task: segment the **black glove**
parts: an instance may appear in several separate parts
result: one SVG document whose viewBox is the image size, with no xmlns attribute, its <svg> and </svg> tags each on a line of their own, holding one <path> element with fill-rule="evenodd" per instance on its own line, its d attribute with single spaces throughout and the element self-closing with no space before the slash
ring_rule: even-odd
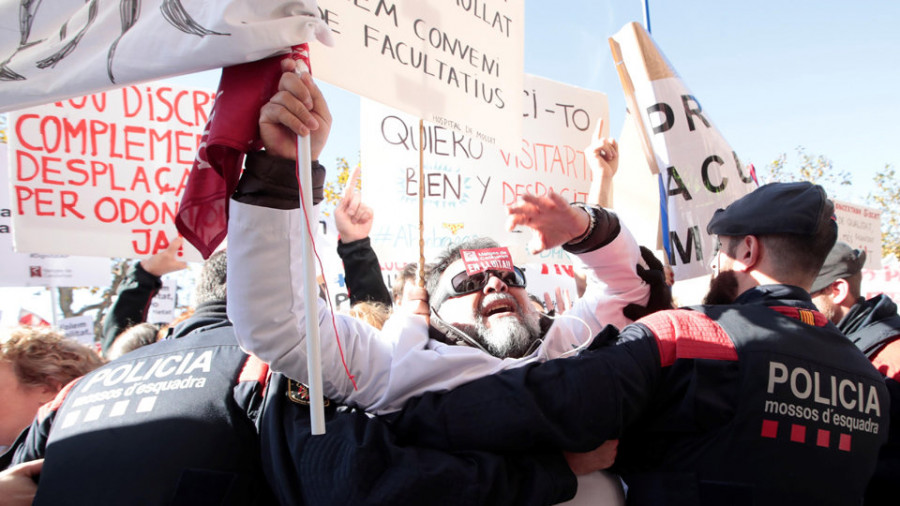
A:
<svg viewBox="0 0 900 506">
<path fill-rule="evenodd" d="M 623 314 L 628 318 L 634 321 L 660 310 L 673 309 L 671 289 L 667 283 L 663 265 L 648 248 L 641 245 L 640 249 L 643 260 L 649 266 L 648 270 L 639 264 L 635 267 L 637 273 L 650 287 L 650 294 L 647 305 L 629 304 L 623 308 Z"/>
<path fill-rule="evenodd" d="M 588 350 L 593 350 L 612 345 L 619 339 L 619 331 L 614 325 L 606 325 L 593 339 L 590 345 L 588 346 Z"/>
</svg>

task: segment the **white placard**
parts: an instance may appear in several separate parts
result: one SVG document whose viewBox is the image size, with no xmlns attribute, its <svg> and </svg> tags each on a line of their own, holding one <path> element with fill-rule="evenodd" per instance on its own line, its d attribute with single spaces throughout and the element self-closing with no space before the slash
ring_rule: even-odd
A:
<svg viewBox="0 0 900 506">
<path fill-rule="evenodd" d="M 557 287 L 568 294 L 569 300 L 574 301 L 578 298 L 574 269 L 571 264 L 546 264 L 530 263 L 523 266 L 526 279 L 526 289 L 528 293 L 537 297 L 540 301 L 544 303 L 544 296 L 547 292 L 553 301 L 557 303 L 555 294 Z M 555 309 L 551 307 L 547 310 Z"/>
<path fill-rule="evenodd" d="M 54 101 L 155 79 L 258 60 L 316 38 L 325 40 L 331 37 L 323 21 L 317 18 L 315 0 L 292 1 L 270 0 L 173 0 L 142 2 L 137 0 L 101 1 L 40 0 L 40 1 L 0 1 L 0 112 Z"/>
<path fill-rule="evenodd" d="M 857 249 L 863 249 L 866 253 L 866 259 L 864 269 L 881 270 L 881 248 L 882 244 L 881 229 L 881 211 L 873 208 L 858 205 L 838 200 L 834 200 L 836 218 L 838 225 L 838 239 Z"/>
<path fill-rule="evenodd" d="M 65 318 L 59 321 L 58 326 L 66 338 L 72 339 L 86 345 L 93 345 L 95 341 L 95 337 L 92 317 L 83 315 L 74 317 Z"/>
<path fill-rule="evenodd" d="M 175 279 L 163 278 L 161 288 L 153 298 L 149 309 L 146 322 L 150 323 L 170 323 L 174 318 L 177 283 Z"/>
<path fill-rule="evenodd" d="M 10 114 L 9 139 L 10 196 L 16 251 L 49 254 L 137 258 L 150 256 L 165 248 L 177 234 L 174 221 L 215 92 L 209 90 L 189 89 L 151 83 L 35 107 Z M 200 254 L 186 242 L 180 257 L 186 260 L 200 261 Z"/>
<path fill-rule="evenodd" d="M 506 207 L 523 194 L 546 195 L 551 189 L 567 200 L 584 202 L 587 197 L 592 175 L 583 150 L 590 143 L 597 120 L 603 118 L 608 126 L 608 102 L 604 94 L 570 86 L 534 76 L 527 76 L 525 93 L 529 98 L 522 113 L 526 133 L 514 151 L 500 149 L 438 125 L 426 124 L 425 143 L 425 250 L 427 259 L 433 258 L 448 245 L 477 236 L 488 236 L 509 248 L 516 263 L 571 263 L 568 255 L 558 248 L 536 255 L 527 254 L 525 245 L 531 234 L 527 229 L 510 232 L 505 228 Z M 362 117 L 361 142 L 363 200 L 375 210 L 375 222 L 371 235 L 372 243 L 381 261 L 409 262 L 418 259 L 418 216 L 419 142 L 418 121 L 402 112 L 365 100 L 361 108 Z"/>
<path fill-rule="evenodd" d="M 896 302 L 900 300 L 900 264 L 891 256 L 882 268 L 877 270 L 863 269 L 863 276 L 861 286 L 861 295 L 868 299 L 880 294 L 884 294 Z"/>
<path fill-rule="evenodd" d="M 458 0 L 449 2 L 429 0 L 320 0 L 319 5 L 325 21 L 333 31 L 335 47 L 318 46 L 311 52 L 313 73 L 317 78 L 403 111 L 408 114 L 453 130 L 488 144 L 517 145 L 521 136 L 520 117 L 524 68 L 524 0 Z"/>
<path fill-rule="evenodd" d="M 714 249 L 714 240 L 705 229 L 714 212 L 755 189 L 757 184 L 751 173 L 742 166 L 736 154 L 715 127 L 698 99 L 693 96 L 640 25 L 630 23 L 612 38 L 619 46 L 624 64 L 634 89 L 634 95 L 641 122 L 649 139 L 660 174 L 660 188 L 647 188 L 648 193 L 655 191 L 668 200 L 661 210 L 665 246 L 676 280 L 690 279 L 708 274 L 708 264 Z"/>
<path fill-rule="evenodd" d="M 109 285 L 111 275 L 110 260 L 106 258 L 80 257 L 60 255 L 50 255 L 35 253 L 27 254 L 14 252 L 12 214 L 8 191 L 9 185 L 7 157 L 7 144 L 0 144 L 0 263 L 3 267 L 0 271 L 0 286 L 13 287 L 41 286 L 52 287 L 103 286 Z"/>
</svg>

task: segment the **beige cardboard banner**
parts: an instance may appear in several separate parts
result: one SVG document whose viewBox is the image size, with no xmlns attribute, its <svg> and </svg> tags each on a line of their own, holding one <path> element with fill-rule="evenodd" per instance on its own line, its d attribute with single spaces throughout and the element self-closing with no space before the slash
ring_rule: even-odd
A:
<svg viewBox="0 0 900 506">
<path fill-rule="evenodd" d="M 715 127 L 698 99 L 690 92 L 642 27 L 632 22 L 611 38 L 614 55 L 624 69 L 620 74 L 630 78 L 622 83 L 627 93 L 633 93 L 631 109 L 640 129 L 638 133 L 651 169 L 655 165 L 658 169 L 662 188 L 656 191 L 666 201 L 660 207 L 663 241 L 676 280 L 690 279 L 708 274 L 708 263 L 714 251 L 714 240 L 706 231 L 706 226 L 716 209 L 723 207 L 756 188 L 757 184 L 752 174 L 742 166 L 736 154 Z M 650 151 L 645 150 L 648 141 Z"/>
<path fill-rule="evenodd" d="M 524 94 L 527 99 L 518 117 L 524 123 L 525 133 L 513 149 L 498 148 L 438 125 L 427 124 L 425 140 L 425 189 L 424 212 L 426 258 L 432 258 L 449 244 L 476 236 L 488 236 L 509 247 L 516 263 L 571 264 L 568 256 L 558 248 L 536 255 L 527 254 L 525 246 L 531 233 L 528 229 L 507 232 L 505 207 L 525 194 L 544 195 L 553 190 L 567 200 L 585 202 L 593 177 L 584 150 L 590 143 L 597 122 L 602 119 L 608 125 L 608 104 L 606 95 L 533 76 L 526 76 Z M 418 123 L 413 117 L 373 102 L 363 102 L 361 140 L 363 198 L 375 211 L 375 223 L 370 237 L 381 261 L 418 261 Z"/>
<path fill-rule="evenodd" d="M 316 47 L 312 55 L 313 73 L 320 79 L 442 127 L 467 136 L 485 144 L 515 146 L 521 138 L 521 121 L 524 62 L 524 0 L 466 0 L 449 2 L 430 0 L 373 0 L 364 2 L 339 0 L 319 0 L 325 22 L 333 30 L 334 48 Z"/>
<path fill-rule="evenodd" d="M 834 200 L 835 208 L 835 215 L 838 225 L 838 240 L 848 243 L 852 247 L 866 251 L 865 269 L 877 270 L 882 268 L 882 260 L 881 211 L 876 209 L 847 202 Z"/>
</svg>

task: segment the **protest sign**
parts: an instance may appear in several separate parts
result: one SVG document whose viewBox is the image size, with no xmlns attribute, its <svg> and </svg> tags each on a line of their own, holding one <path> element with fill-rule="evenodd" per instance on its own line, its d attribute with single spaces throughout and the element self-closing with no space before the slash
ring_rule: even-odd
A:
<svg viewBox="0 0 900 506">
<path fill-rule="evenodd" d="M 845 242 L 852 247 L 866 252 L 865 269 L 877 270 L 881 268 L 881 211 L 879 210 L 834 199 L 835 209 L 835 215 L 838 225 L 838 240 Z"/>
<path fill-rule="evenodd" d="M 522 266 L 527 282 L 526 291 L 543 302 L 545 293 L 549 295 L 557 303 L 555 294 L 557 287 L 564 293 L 568 293 L 569 299 L 574 302 L 578 297 L 573 266 L 564 264 L 529 263 Z M 555 308 L 550 307 L 545 309 L 550 310 Z"/>
<path fill-rule="evenodd" d="M 886 263 L 881 269 L 874 270 L 870 269 L 863 269 L 862 273 L 863 275 L 861 286 L 861 295 L 868 299 L 878 295 L 883 294 L 895 301 L 900 301 L 900 265 L 892 256 L 891 261 Z"/>
<path fill-rule="evenodd" d="M 597 121 L 608 118 L 607 98 L 604 94 L 570 86 L 534 76 L 526 76 L 526 107 L 520 112 L 525 134 L 514 151 L 493 147 L 475 138 L 432 124 L 427 125 L 424 143 L 425 186 L 424 213 L 426 258 L 432 258 L 448 245 L 478 236 L 490 237 L 509 248 L 515 262 L 570 263 L 567 255 L 558 248 L 535 255 L 526 254 L 525 244 L 532 233 L 524 228 L 509 233 L 505 226 L 505 207 L 525 193 L 542 196 L 553 190 L 567 200 L 585 202 L 592 177 L 583 149 L 590 144 Z M 381 261 L 409 262 L 417 260 L 418 237 L 419 137 L 416 118 L 369 101 L 362 101 L 361 147 L 363 200 L 375 211 L 375 221 L 370 238 Z"/>
<path fill-rule="evenodd" d="M 36 105 L 155 79 L 258 60 L 316 38 L 326 44 L 332 35 L 318 15 L 315 1 L 249 0 L 168 0 L 161 2 L 142 2 L 135 0 L 116 2 L 53 0 L 0 2 L 0 112 Z"/>
<path fill-rule="evenodd" d="M 7 155 L 7 144 L 0 144 L 0 263 L 3 267 L 0 271 L 0 286 L 13 287 L 44 286 L 48 287 L 105 286 L 110 282 L 110 260 L 106 258 L 80 257 L 61 255 L 50 255 L 35 253 L 27 254 L 15 252 L 13 246 L 13 235 L 12 214 L 9 196 L 9 186 Z"/>
<path fill-rule="evenodd" d="M 157 84 L 144 84 L 26 109 L 10 114 L 9 159 L 12 210 L 16 250 L 22 252 L 132 258 L 150 256 L 165 248 L 176 235 L 174 219 L 215 94 L 209 90 L 187 89 Z M 200 260 L 200 254 L 186 243 L 181 254 L 184 260 Z"/>
<path fill-rule="evenodd" d="M 176 292 L 177 284 L 176 279 L 167 278 L 162 280 L 162 285 L 156 295 L 152 298 L 146 321 L 150 323 L 161 323 L 166 324 L 172 321 L 175 317 Z"/>
<path fill-rule="evenodd" d="M 313 71 L 317 78 L 403 111 L 417 119 L 422 119 L 487 144 L 515 145 L 520 141 L 521 131 L 519 122 L 523 99 L 522 93 L 524 66 L 524 1 L 460 0 L 452 2 L 417 0 L 366 0 L 350 2 L 342 0 L 319 0 L 322 18 L 333 31 L 335 47 L 316 49 L 313 60 Z"/>
<path fill-rule="evenodd" d="M 757 184 L 751 172 L 743 167 L 737 156 L 714 126 L 699 100 L 691 94 L 644 29 L 638 23 L 630 23 L 609 40 L 621 80 L 640 132 L 639 139 L 645 148 L 652 151 L 647 153 L 648 165 L 659 172 L 659 190 L 664 246 L 677 281 L 707 275 L 709 260 L 714 250 L 714 241 L 706 231 L 706 226 L 715 210 L 725 206 L 756 188 Z"/>
<path fill-rule="evenodd" d="M 91 316 L 83 315 L 79 316 L 71 317 L 60 320 L 58 326 L 66 338 L 72 339 L 86 345 L 93 345 L 95 341 L 95 336 L 94 331 L 93 320 Z"/>
<path fill-rule="evenodd" d="M 0 264 L 4 265 L 0 273 L 0 287 L 97 287 L 109 285 L 111 277 L 111 260 L 107 258 L 81 257 L 61 255 L 27 254 L 16 253 L 1 244 L 5 242 L 0 235 Z"/>
</svg>

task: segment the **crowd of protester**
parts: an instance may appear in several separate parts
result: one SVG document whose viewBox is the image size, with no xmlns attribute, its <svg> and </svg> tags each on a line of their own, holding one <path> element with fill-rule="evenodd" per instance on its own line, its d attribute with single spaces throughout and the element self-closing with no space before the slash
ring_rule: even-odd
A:
<svg viewBox="0 0 900 506">
<path fill-rule="evenodd" d="M 260 111 L 259 126 L 265 149 L 250 156 L 231 203 L 228 246 L 205 261 L 191 313 L 163 328 L 146 323 L 148 307 L 164 275 L 185 268 L 176 253 L 181 242 L 131 266 L 103 325 L 102 356 L 47 329 L 15 329 L 2 338 L 0 389 L 7 404 L 2 417 L 3 472 L 0 476 L 0 504 L 39 504 L 691 504 L 886 504 L 895 502 L 900 475 L 900 451 L 893 437 L 900 371 L 900 320 L 896 306 L 886 295 L 867 300 L 859 294 L 864 254 L 838 241 L 833 205 L 819 185 L 781 182 L 763 186 L 716 213 L 706 228 L 720 240 L 705 305 L 674 310 L 670 291 L 671 275 L 649 250 L 641 248 L 612 210 L 612 181 L 618 167 L 618 144 L 599 135 L 587 149 L 594 176 L 588 203 L 568 203 L 557 195 L 525 196 L 496 217 L 532 230 L 534 253 L 559 246 L 569 253 L 583 281 L 576 299 L 563 294 L 529 294 L 526 275 L 516 266 L 488 266 L 469 260 L 483 251 L 507 251 L 495 241 L 484 237 L 452 245 L 421 268 L 412 260 L 387 287 L 369 237 L 375 215 L 361 200 L 354 172 L 334 213 L 351 308 L 336 315 L 324 300 L 304 300 L 299 201 L 295 169 L 296 135 L 308 133 L 314 161 L 328 140 L 332 120 L 324 97 L 308 75 L 299 77 L 288 59 L 277 93 Z M 312 434 L 305 319 L 315 317 L 321 338 L 326 433 Z M 321 203 L 325 170 L 313 163 L 313 204 Z"/>
</svg>

